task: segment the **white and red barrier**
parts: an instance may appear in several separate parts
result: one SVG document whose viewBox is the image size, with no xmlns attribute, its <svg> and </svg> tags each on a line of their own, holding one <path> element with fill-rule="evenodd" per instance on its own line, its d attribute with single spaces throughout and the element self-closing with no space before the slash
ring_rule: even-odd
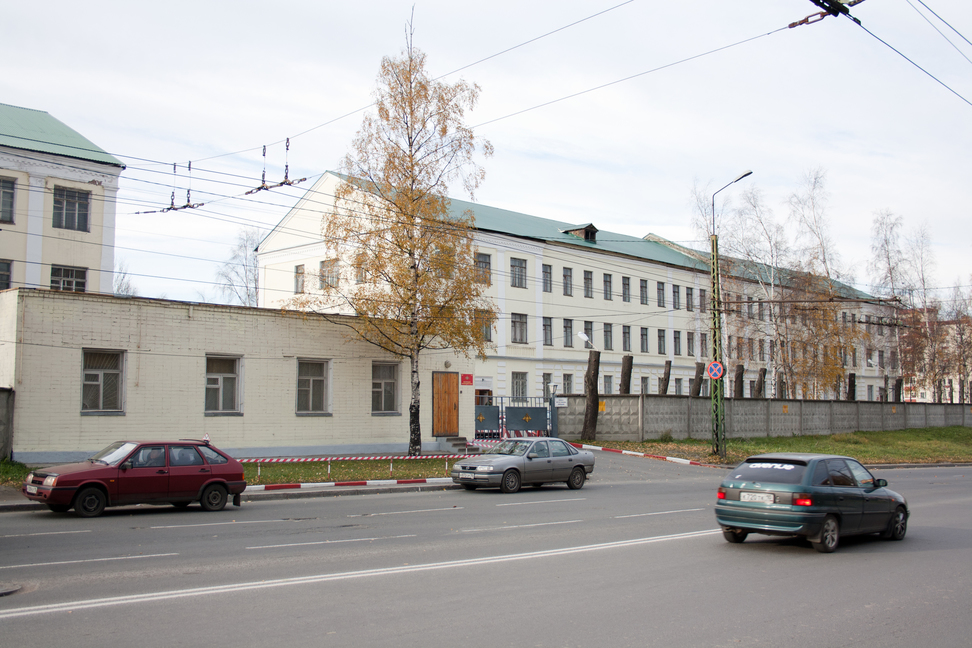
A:
<svg viewBox="0 0 972 648">
<path fill-rule="evenodd" d="M 435 459 L 468 458 L 475 455 L 461 454 L 453 455 L 436 455 L 388 456 L 353 456 L 337 457 L 333 456 L 321 457 L 272 458 L 247 458 L 237 459 L 241 463 L 302 463 L 343 461 L 370 460 L 408 460 Z"/>
<path fill-rule="evenodd" d="M 309 483 L 275 484 L 247 486 L 244 493 L 250 492 L 284 490 L 307 489 L 321 489 L 333 487 L 362 486 L 381 486 L 423 484 L 444 485 L 453 483 L 452 478 L 418 478 L 420 479 L 386 480 L 374 480 L 339 482 Z"/>
</svg>

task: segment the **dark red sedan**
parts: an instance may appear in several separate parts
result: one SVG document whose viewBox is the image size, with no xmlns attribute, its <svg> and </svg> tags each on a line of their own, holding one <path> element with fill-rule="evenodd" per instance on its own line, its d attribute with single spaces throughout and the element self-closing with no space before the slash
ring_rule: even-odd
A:
<svg viewBox="0 0 972 648">
<path fill-rule="evenodd" d="M 22 492 L 28 499 L 45 503 L 53 512 L 65 512 L 72 508 L 80 517 L 96 517 L 107 507 L 144 503 L 168 503 L 181 508 L 197 500 L 206 511 L 220 511 L 226 506 L 229 495 L 233 495 L 233 505 L 240 506 L 240 495 L 246 487 L 243 467 L 238 461 L 212 446 L 206 441 L 180 440 L 176 441 L 122 441 L 114 443 L 83 462 L 37 470 L 27 475 Z"/>
</svg>

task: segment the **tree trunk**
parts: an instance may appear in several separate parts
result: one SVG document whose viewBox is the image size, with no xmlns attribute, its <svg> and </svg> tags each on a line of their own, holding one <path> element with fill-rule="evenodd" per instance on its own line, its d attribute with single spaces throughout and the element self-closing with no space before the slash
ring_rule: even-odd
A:
<svg viewBox="0 0 972 648">
<path fill-rule="evenodd" d="M 664 373 L 662 378 L 659 382 L 658 389 L 658 393 L 661 395 L 667 395 L 670 380 L 671 366 L 672 362 L 669 360 L 665 362 L 665 366 Z"/>
<path fill-rule="evenodd" d="M 756 394 L 751 394 L 752 397 L 757 398 L 765 398 L 765 378 L 767 372 L 765 368 L 761 368 L 759 371 L 757 380 L 756 385 Z"/>
<path fill-rule="evenodd" d="M 622 360 L 620 394 L 630 394 L 631 380 L 633 365 L 633 356 L 629 355 L 624 355 Z"/>
<path fill-rule="evenodd" d="M 584 378 L 586 398 L 586 406 L 583 429 L 581 439 L 584 441 L 594 441 L 596 438 L 596 430 L 599 402 L 599 398 L 597 382 L 599 371 L 599 360 L 600 352 L 592 349 L 589 353 L 589 359 L 588 368 Z"/>
<path fill-rule="evenodd" d="M 856 373 L 849 373 L 847 380 L 847 392 L 846 401 L 856 401 Z"/>
<path fill-rule="evenodd" d="M 411 396 L 409 407 L 409 437 L 408 456 L 421 455 L 421 453 L 420 398 L 419 361 L 418 352 L 414 352 L 410 359 L 410 374 Z"/>
<path fill-rule="evenodd" d="M 744 373 L 745 369 L 743 364 L 737 364 L 735 369 L 734 384 L 734 390 L 733 397 L 736 399 L 742 399 L 744 391 Z"/>
<path fill-rule="evenodd" d="M 701 389 L 702 385 L 705 366 L 705 363 L 701 362 L 696 362 L 696 368 L 695 375 L 692 382 L 690 393 L 692 397 L 699 397 L 701 393 Z"/>
</svg>

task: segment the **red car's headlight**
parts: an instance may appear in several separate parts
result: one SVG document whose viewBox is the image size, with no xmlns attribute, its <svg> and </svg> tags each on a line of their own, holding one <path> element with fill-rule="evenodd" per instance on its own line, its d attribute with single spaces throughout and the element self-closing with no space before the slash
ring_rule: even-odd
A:
<svg viewBox="0 0 972 648">
<path fill-rule="evenodd" d="M 51 487 L 55 486 L 57 481 L 58 475 L 48 475 L 44 480 L 43 485 L 47 487 Z"/>
</svg>

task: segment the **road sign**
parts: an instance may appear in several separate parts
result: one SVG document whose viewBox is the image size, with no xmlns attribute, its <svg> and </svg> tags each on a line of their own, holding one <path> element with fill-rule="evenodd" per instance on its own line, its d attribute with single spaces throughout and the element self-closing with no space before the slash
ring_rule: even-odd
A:
<svg viewBox="0 0 972 648">
<path fill-rule="evenodd" d="M 709 363 L 707 367 L 706 371 L 711 380 L 719 380 L 723 376 L 724 370 L 723 366 L 719 361 L 714 361 Z"/>
</svg>

